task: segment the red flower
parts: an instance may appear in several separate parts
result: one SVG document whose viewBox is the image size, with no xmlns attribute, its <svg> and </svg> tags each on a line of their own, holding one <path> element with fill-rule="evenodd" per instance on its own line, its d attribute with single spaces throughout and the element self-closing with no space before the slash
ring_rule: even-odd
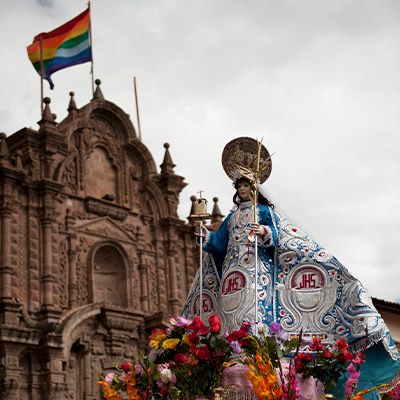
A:
<svg viewBox="0 0 400 400">
<path fill-rule="evenodd" d="M 323 350 L 323 346 L 321 344 L 321 340 L 316 338 L 313 339 L 313 344 L 309 347 L 314 351 L 319 351 Z"/>
<path fill-rule="evenodd" d="M 192 343 L 190 346 L 190 352 L 191 354 L 195 354 L 196 352 L 196 350 L 197 348 L 195 343 Z"/>
<path fill-rule="evenodd" d="M 247 322 L 243 322 L 241 326 L 240 330 L 243 331 L 249 332 L 250 328 L 250 322 L 246 321 Z"/>
<path fill-rule="evenodd" d="M 198 359 L 205 360 L 209 360 L 211 359 L 211 355 L 209 351 L 208 346 L 204 345 L 204 346 L 198 349 L 197 348 L 197 353 L 196 355 L 200 358 Z"/>
<path fill-rule="evenodd" d="M 336 341 L 336 346 L 338 350 L 344 351 L 345 350 L 348 348 L 348 345 L 344 339 L 343 339 Z"/>
<path fill-rule="evenodd" d="M 333 355 L 329 350 L 325 350 L 323 354 L 322 353 L 322 357 L 328 358 L 332 358 L 333 356 Z"/>
<path fill-rule="evenodd" d="M 251 340 L 248 338 L 244 339 L 241 339 L 239 343 L 241 347 L 242 346 L 246 346 L 251 344 Z"/>
<path fill-rule="evenodd" d="M 194 330 L 196 331 L 200 329 L 204 324 L 200 317 L 196 316 L 192 322 L 192 323 L 187 326 L 188 329 L 190 330 Z"/>
<path fill-rule="evenodd" d="M 354 359 L 354 356 L 350 353 L 346 351 L 345 352 L 341 352 L 336 358 L 339 362 L 343 362 L 343 363 L 351 361 Z"/>
<path fill-rule="evenodd" d="M 363 364 L 365 361 L 365 356 L 363 352 L 359 352 L 356 354 L 356 358 L 357 360 L 356 364 Z"/>
<path fill-rule="evenodd" d="M 160 391 L 160 394 L 164 396 L 165 395 L 168 393 L 168 386 L 163 386 Z"/>
<path fill-rule="evenodd" d="M 299 353 L 297 357 L 297 361 L 300 361 L 300 363 L 303 359 L 306 362 L 308 362 L 312 360 L 314 358 L 312 354 L 300 353 Z"/>
<path fill-rule="evenodd" d="M 121 369 L 126 373 L 131 369 L 131 364 L 128 363 L 124 363 L 120 365 Z"/>
<path fill-rule="evenodd" d="M 218 324 L 220 323 L 220 319 L 218 315 L 212 315 L 210 316 L 208 321 L 210 325 Z"/>
<path fill-rule="evenodd" d="M 221 329 L 220 319 L 218 315 L 211 315 L 208 321 L 210 325 L 210 332 L 213 333 L 219 333 L 219 332 Z"/>
<path fill-rule="evenodd" d="M 177 364 L 179 364 L 186 363 L 187 361 L 187 356 L 185 354 L 179 353 L 177 354 L 175 354 L 174 359 Z"/>
<path fill-rule="evenodd" d="M 346 361 L 353 361 L 354 357 L 352 353 L 348 352 L 347 353 L 346 351 L 345 356 Z"/>
<path fill-rule="evenodd" d="M 198 333 L 202 335 L 206 335 L 208 333 L 208 329 L 207 326 L 203 325 L 198 331 Z"/>
<path fill-rule="evenodd" d="M 239 341 L 247 336 L 248 336 L 248 331 L 244 330 L 238 330 L 240 331 L 235 331 L 228 335 L 227 340 L 229 342 L 235 341 Z"/>
<path fill-rule="evenodd" d="M 199 336 L 197 336 L 197 332 L 194 332 L 190 334 L 189 333 L 188 338 L 191 343 L 195 343 L 198 339 L 199 341 Z"/>
</svg>

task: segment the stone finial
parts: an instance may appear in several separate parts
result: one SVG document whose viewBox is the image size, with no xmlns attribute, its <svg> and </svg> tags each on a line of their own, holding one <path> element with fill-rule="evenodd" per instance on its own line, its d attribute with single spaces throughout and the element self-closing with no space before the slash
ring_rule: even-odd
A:
<svg viewBox="0 0 400 400">
<path fill-rule="evenodd" d="M 189 216 L 188 219 L 190 223 L 194 222 L 190 216 L 194 214 L 195 208 L 195 202 L 197 198 L 195 197 L 197 196 L 192 195 L 190 198 L 190 199 L 192 203 Z"/>
<path fill-rule="evenodd" d="M 10 157 L 6 138 L 6 134 L 4 132 L 0 132 L 0 165 L 10 167 L 11 165 L 11 157 Z"/>
<path fill-rule="evenodd" d="M 6 139 L 6 135 L 4 132 L 0 132 L 0 156 L 9 156 L 8 146 L 7 143 Z"/>
<path fill-rule="evenodd" d="M 77 107 L 74 98 L 74 92 L 71 91 L 69 94 L 71 98 L 70 99 L 69 105 L 67 110 L 70 114 L 75 112 L 77 111 Z"/>
<path fill-rule="evenodd" d="M 16 169 L 19 170 L 23 170 L 22 156 L 23 154 L 21 149 L 18 149 L 15 154 L 15 164 L 14 164 Z"/>
<path fill-rule="evenodd" d="M 40 131 L 42 131 L 46 129 L 53 129 L 57 124 L 55 121 L 55 114 L 52 114 L 49 105 L 51 101 L 49 97 L 45 97 L 43 100 L 45 105 L 42 115 L 42 119 L 38 122 L 40 127 Z"/>
<path fill-rule="evenodd" d="M 214 204 L 214 206 L 212 212 L 212 223 L 218 222 L 222 221 L 222 220 L 224 216 L 221 212 L 218 205 L 218 200 L 220 200 L 216 197 L 213 198 Z"/>
<path fill-rule="evenodd" d="M 93 99 L 100 99 L 104 100 L 104 97 L 100 88 L 101 81 L 100 79 L 96 79 L 95 81 L 96 87 L 93 97 Z"/>
<path fill-rule="evenodd" d="M 169 150 L 168 150 L 170 146 L 169 143 L 165 143 L 164 146 L 166 150 L 165 151 L 163 162 L 160 166 L 161 168 L 161 173 L 166 173 L 168 172 L 173 173 L 173 169 L 175 166 L 172 161 Z"/>
<path fill-rule="evenodd" d="M 51 103 L 51 99 L 49 97 L 45 97 L 43 100 L 45 105 L 42 117 L 42 120 L 45 120 L 49 122 L 55 122 L 54 114 L 52 114 L 50 108 L 49 104 Z"/>
</svg>

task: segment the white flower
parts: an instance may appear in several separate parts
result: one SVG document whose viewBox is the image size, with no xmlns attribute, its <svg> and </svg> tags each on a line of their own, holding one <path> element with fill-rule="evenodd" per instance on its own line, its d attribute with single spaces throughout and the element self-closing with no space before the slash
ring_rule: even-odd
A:
<svg viewBox="0 0 400 400">
<path fill-rule="evenodd" d="M 166 368 L 160 372 L 160 378 L 163 383 L 168 383 L 171 379 L 171 373 L 170 369 Z"/>
</svg>

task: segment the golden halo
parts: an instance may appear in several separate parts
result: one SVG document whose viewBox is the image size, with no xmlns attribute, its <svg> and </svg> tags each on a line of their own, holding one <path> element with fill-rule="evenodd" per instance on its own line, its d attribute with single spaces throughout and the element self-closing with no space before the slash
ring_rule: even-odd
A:
<svg viewBox="0 0 400 400">
<path fill-rule="evenodd" d="M 225 147 L 222 154 L 222 164 L 225 172 L 231 180 L 235 181 L 238 177 L 238 166 L 252 170 L 256 167 L 258 146 L 255 139 L 247 137 L 239 137 L 229 142 Z M 264 183 L 271 174 L 272 166 L 270 155 L 267 149 L 262 144 L 260 155 L 260 164 L 269 159 L 269 164 L 266 170 L 260 178 L 260 184 Z"/>
</svg>

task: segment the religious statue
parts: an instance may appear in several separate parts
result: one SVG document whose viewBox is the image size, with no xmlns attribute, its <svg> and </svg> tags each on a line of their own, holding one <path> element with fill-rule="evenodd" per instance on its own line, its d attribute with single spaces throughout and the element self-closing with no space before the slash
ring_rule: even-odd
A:
<svg viewBox="0 0 400 400">
<path fill-rule="evenodd" d="M 182 313 L 185 318 L 192 318 L 201 313 L 204 320 L 213 314 L 219 315 L 224 330 L 237 330 L 244 321 L 256 322 L 252 333 L 263 331 L 267 333 L 272 322 L 278 323 L 294 337 L 302 332 L 303 337 L 320 338 L 323 345 L 334 347 L 337 340 L 344 338 L 349 345 L 349 351 L 356 352 L 363 349 L 367 338 L 366 363 L 362 365 L 359 388 L 370 387 L 389 382 L 396 377 L 400 369 L 399 354 L 387 327 L 361 283 L 330 253 L 274 209 L 261 185 L 268 179 L 272 168 L 271 156 L 262 143 L 247 137 L 241 137 L 231 141 L 225 146 L 222 157 L 223 168 L 235 187 L 236 191 L 233 200 L 236 206 L 225 219 L 217 232 L 211 232 L 202 226 L 196 229 L 196 235 L 202 239 L 202 247 L 206 253 L 201 266 L 194 280 Z M 313 351 L 305 345 L 301 351 Z"/>
</svg>

